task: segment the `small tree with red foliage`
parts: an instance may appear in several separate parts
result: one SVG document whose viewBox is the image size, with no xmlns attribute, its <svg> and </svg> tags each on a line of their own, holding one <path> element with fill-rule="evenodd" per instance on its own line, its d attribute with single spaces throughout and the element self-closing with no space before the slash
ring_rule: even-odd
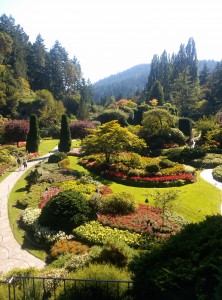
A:
<svg viewBox="0 0 222 300">
<path fill-rule="evenodd" d="M 79 120 L 80 121 L 75 121 L 71 122 L 70 126 L 71 136 L 74 139 L 81 139 L 81 140 L 85 138 L 89 133 L 89 129 L 94 128 L 95 128 L 95 124 L 92 122 L 87 121 L 83 121 Z"/>
<path fill-rule="evenodd" d="M 20 141 L 26 141 L 28 130 L 29 132 L 29 123 L 25 120 L 10 120 L 5 123 L 4 132 L 4 142 L 7 143 L 17 143 L 17 147 Z"/>
</svg>

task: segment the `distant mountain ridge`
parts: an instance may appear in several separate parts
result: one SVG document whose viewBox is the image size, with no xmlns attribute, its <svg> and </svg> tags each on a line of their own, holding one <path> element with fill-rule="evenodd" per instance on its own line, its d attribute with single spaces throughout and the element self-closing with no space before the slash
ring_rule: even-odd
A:
<svg viewBox="0 0 222 300">
<path fill-rule="evenodd" d="M 134 96 L 137 92 L 141 92 L 144 88 L 147 82 L 150 71 L 151 64 L 139 64 L 122 72 L 112 75 L 101 80 L 93 84 L 94 92 L 94 100 L 97 104 L 99 101 L 99 99 L 108 99 L 113 95 L 116 99 L 121 98 L 129 98 Z M 215 67 L 217 62 L 213 60 L 199 60 L 198 63 L 199 73 L 203 68 L 204 64 L 206 64 L 211 73 Z"/>
<path fill-rule="evenodd" d="M 94 90 L 94 99 L 97 103 L 99 98 L 109 98 L 114 95 L 116 99 L 121 95 L 121 98 L 128 98 L 135 95 L 137 91 L 141 92 L 143 90 L 144 86 L 147 82 L 150 71 L 150 64 L 140 64 L 133 67 L 122 72 L 115 74 L 117 75 L 112 75 L 101 80 L 93 84 Z"/>
</svg>

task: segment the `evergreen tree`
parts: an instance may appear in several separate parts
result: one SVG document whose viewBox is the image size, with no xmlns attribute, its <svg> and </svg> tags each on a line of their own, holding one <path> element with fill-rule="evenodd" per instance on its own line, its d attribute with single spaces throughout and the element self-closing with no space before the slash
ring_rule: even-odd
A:
<svg viewBox="0 0 222 300">
<path fill-rule="evenodd" d="M 156 80 L 151 89 L 150 96 L 151 101 L 153 99 L 157 99 L 158 101 L 158 105 L 161 106 L 164 104 L 164 95 L 163 88 L 160 82 L 161 81 Z"/>
<path fill-rule="evenodd" d="M 199 77 L 200 85 L 202 86 L 206 84 L 208 80 L 210 75 L 210 71 L 208 67 L 206 61 L 203 66 L 203 68 L 200 73 Z"/>
<path fill-rule="evenodd" d="M 65 65 L 68 60 L 68 54 L 58 41 L 57 40 L 49 53 L 49 56 L 46 64 L 47 72 L 49 77 L 50 85 L 49 89 L 52 93 L 54 97 L 58 100 L 58 99 L 62 100 L 64 97 L 66 88 L 65 85 Z"/>
<path fill-rule="evenodd" d="M 195 42 L 193 38 L 190 38 L 188 41 L 188 43 L 185 49 L 186 50 L 187 64 L 187 65 L 189 69 L 189 73 L 191 77 L 192 82 L 194 82 L 198 80 L 198 64 L 197 55 L 196 51 Z"/>
<path fill-rule="evenodd" d="M 77 116 L 79 120 L 87 120 L 87 117 L 88 119 L 90 109 L 93 103 L 93 97 L 92 86 L 90 82 L 86 82 L 84 81 L 86 80 L 82 79 L 80 91 L 80 95 L 81 95 Z"/>
<path fill-rule="evenodd" d="M 72 142 L 71 137 L 70 128 L 68 123 L 68 119 L 66 114 L 63 114 L 62 117 L 61 123 L 60 140 L 58 147 L 59 151 L 62 152 L 68 152 L 70 151 Z"/>
<path fill-rule="evenodd" d="M 178 78 L 175 80 L 173 85 L 172 86 L 172 94 L 173 98 L 172 102 L 177 108 L 180 116 L 187 117 L 191 117 L 194 112 L 195 108 L 197 107 L 197 103 L 199 95 L 199 86 L 198 82 L 192 82 L 189 73 L 189 69 L 187 68 L 182 72 L 180 73 Z"/>
<path fill-rule="evenodd" d="M 13 42 L 13 44 L 12 53 L 6 55 L 6 60 L 7 64 L 9 64 L 13 70 L 16 78 L 21 77 L 27 78 L 27 56 L 30 50 L 30 46 L 29 39 L 28 35 L 24 32 L 22 27 L 20 25 L 16 25 L 15 20 L 11 17 L 13 16 L 7 17 L 4 13 L 0 18 L 0 32 L 3 32 L 10 36 Z"/>
<path fill-rule="evenodd" d="M 29 130 L 26 143 L 26 151 L 30 153 L 38 152 L 40 141 L 39 128 L 37 118 L 38 117 L 34 114 L 30 116 L 30 123 Z"/>
<path fill-rule="evenodd" d="M 49 84 L 46 73 L 46 59 L 47 55 L 48 55 L 44 44 L 44 40 L 42 38 L 40 34 L 39 34 L 36 39 L 31 48 L 30 55 L 29 53 L 28 60 L 28 74 L 31 87 L 34 90 L 38 90 L 47 89 L 49 88 Z"/>
</svg>

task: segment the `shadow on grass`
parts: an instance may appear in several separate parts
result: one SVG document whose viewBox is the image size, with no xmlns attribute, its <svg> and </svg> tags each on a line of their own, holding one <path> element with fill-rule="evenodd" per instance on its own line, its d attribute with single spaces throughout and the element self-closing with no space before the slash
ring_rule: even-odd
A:
<svg viewBox="0 0 222 300">
<path fill-rule="evenodd" d="M 25 187 L 24 187 L 17 189 L 16 192 L 22 192 L 27 191 Z"/>
</svg>

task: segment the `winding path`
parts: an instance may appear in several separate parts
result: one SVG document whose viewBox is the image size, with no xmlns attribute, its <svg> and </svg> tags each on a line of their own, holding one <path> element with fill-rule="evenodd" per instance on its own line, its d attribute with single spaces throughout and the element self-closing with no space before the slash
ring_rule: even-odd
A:
<svg viewBox="0 0 222 300">
<path fill-rule="evenodd" d="M 206 181 L 212 184 L 221 190 L 222 190 L 222 183 L 219 182 L 214 179 L 213 180 L 212 171 L 214 169 L 207 169 L 203 171 L 200 174 L 201 177 Z"/>
<path fill-rule="evenodd" d="M 8 216 L 8 198 L 11 191 L 13 187 L 19 178 L 30 168 L 39 162 L 47 158 L 50 154 L 44 156 L 35 160 L 29 162 L 26 170 L 22 167 L 21 171 L 18 169 L 12 172 L 4 181 L 0 183 L 0 272 L 5 274 L 9 271 L 14 268 L 20 268 L 35 267 L 39 269 L 43 268 L 45 266 L 45 262 L 42 261 L 23 249 L 21 246 L 15 239 L 10 226 Z"/>
</svg>

